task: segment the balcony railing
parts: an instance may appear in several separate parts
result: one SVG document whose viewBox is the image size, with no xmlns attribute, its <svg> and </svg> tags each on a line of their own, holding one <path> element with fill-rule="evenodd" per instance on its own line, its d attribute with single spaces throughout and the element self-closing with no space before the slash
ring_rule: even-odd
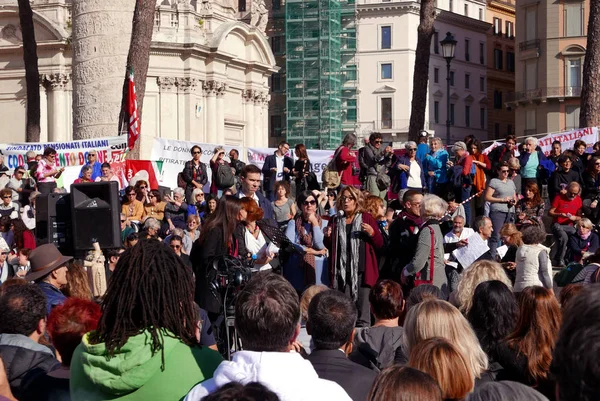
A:
<svg viewBox="0 0 600 401">
<path fill-rule="evenodd" d="M 370 122 L 362 122 L 359 124 L 369 127 L 370 131 L 374 132 L 381 131 L 389 131 L 408 132 L 410 123 L 410 119 L 401 119 L 399 120 L 378 120 Z M 431 124 L 426 120 L 424 129 L 431 129 Z"/>
<path fill-rule="evenodd" d="M 553 98 L 560 98 L 558 99 L 573 97 L 581 97 L 581 87 L 569 86 L 564 87 L 553 87 L 539 88 L 521 92 L 510 92 L 506 94 L 505 103 L 523 102 Z"/>
<path fill-rule="evenodd" d="M 525 41 L 519 43 L 519 50 L 522 51 L 526 51 L 532 49 L 539 48 L 540 44 L 540 40 L 539 39 L 535 39 L 533 40 Z"/>
</svg>

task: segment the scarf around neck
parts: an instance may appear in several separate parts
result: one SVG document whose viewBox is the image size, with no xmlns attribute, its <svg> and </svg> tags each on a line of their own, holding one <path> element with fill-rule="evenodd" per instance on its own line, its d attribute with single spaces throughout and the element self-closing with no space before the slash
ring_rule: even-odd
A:
<svg viewBox="0 0 600 401">
<path fill-rule="evenodd" d="M 340 278 L 344 286 L 351 285 L 351 297 L 355 302 L 358 297 L 358 267 L 360 256 L 360 250 L 361 240 L 359 236 L 355 235 L 351 235 L 350 245 L 347 243 L 346 230 L 346 216 L 339 216 L 336 218 L 337 230 L 337 234 L 339 262 L 337 267 L 337 271 L 333 281 L 334 289 L 337 289 L 337 278 Z M 361 225 L 363 221 L 362 217 L 362 213 L 356 213 L 351 228 L 352 233 L 361 231 Z M 351 260 L 347 260 L 347 247 L 351 246 Z M 346 283 L 346 274 L 349 268 L 351 283 Z"/>
</svg>

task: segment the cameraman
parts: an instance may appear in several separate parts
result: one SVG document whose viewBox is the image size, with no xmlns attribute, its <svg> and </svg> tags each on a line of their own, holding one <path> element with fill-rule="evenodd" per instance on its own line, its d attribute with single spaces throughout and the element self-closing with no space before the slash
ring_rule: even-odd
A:
<svg viewBox="0 0 600 401">
<path fill-rule="evenodd" d="M 485 192 L 485 200 L 490 203 L 490 210 L 489 217 L 492 222 L 493 230 L 489 243 L 490 253 L 493 259 L 496 260 L 497 254 L 497 249 L 500 238 L 500 231 L 503 225 L 507 223 L 513 223 L 515 218 L 515 211 L 514 207 L 517 201 L 516 188 L 513 181 L 509 177 L 509 167 L 507 162 L 501 162 L 497 168 L 498 178 L 491 179 Z"/>
<path fill-rule="evenodd" d="M 238 242 L 234 236 L 234 232 L 239 223 L 245 216 L 241 201 L 233 196 L 225 196 L 220 201 L 215 212 L 206 220 L 199 238 L 193 244 L 190 256 L 196 281 L 195 294 L 195 301 L 199 306 L 207 311 L 212 322 L 218 317 L 222 310 L 221 301 L 211 291 L 211 282 L 214 278 L 213 269 L 213 261 L 226 256 L 238 256 Z"/>
</svg>

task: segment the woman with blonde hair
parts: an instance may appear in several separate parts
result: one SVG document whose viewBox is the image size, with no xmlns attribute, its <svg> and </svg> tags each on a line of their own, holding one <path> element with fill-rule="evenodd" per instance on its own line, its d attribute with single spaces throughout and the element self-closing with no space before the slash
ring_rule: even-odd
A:
<svg viewBox="0 0 600 401">
<path fill-rule="evenodd" d="M 344 212 L 331 219 L 325 233 L 324 241 L 329 251 L 329 268 L 332 287 L 349 295 L 355 302 L 359 311 L 357 323 L 357 327 L 363 327 L 370 326 L 371 320 L 369 301 L 370 288 L 375 285 L 379 277 L 379 269 L 376 251 L 383 246 L 383 239 L 375 219 L 363 209 L 363 196 L 359 190 L 351 186 L 347 186 L 342 190 L 337 202 L 337 210 Z"/>
<path fill-rule="evenodd" d="M 78 262 L 73 262 L 68 266 L 67 275 L 67 285 L 63 293 L 68 297 L 73 298 L 78 298 L 92 301 L 93 297 L 87 272 L 82 264 Z"/>
<path fill-rule="evenodd" d="M 481 260 L 473 263 L 462 273 L 457 289 L 451 296 L 451 302 L 458 307 L 461 312 L 466 315 L 472 307 L 472 300 L 476 287 L 483 282 L 493 280 L 497 280 L 502 282 L 512 289 L 512 283 L 499 263 L 487 260 Z"/>
<path fill-rule="evenodd" d="M 515 224 L 507 223 L 502 226 L 499 234 L 503 244 L 507 246 L 507 251 L 501 260 L 501 264 L 513 284 L 515 279 L 516 255 L 518 248 L 523 245 L 522 234 L 517 228 Z"/>
<path fill-rule="evenodd" d="M 377 376 L 366 401 L 442 401 L 442 393 L 438 384 L 431 376 L 419 370 L 413 368 L 394 365 L 383 370 Z"/>
<path fill-rule="evenodd" d="M 585 253 L 594 253 L 599 248 L 600 242 L 598 235 L 592 231 L 594 226 L 589 218 L 583 218 L 575 224 L 576 233 L 569 236 L 568 248 L 574 261 L 580 263 Z"/>
<path fill-rule="evenodd" d="M 403 342 L 396 352 L 395 362 L 402 364 L 407 363 L 407 356 L 411 354 L 414 348 L 423 341 L 435 337 L 441 337 L 454 345 L 464 358 L 471 373 L 475 379 L 481 378 L 488 368 L 488 359 L 467 319 L 453 306 L 449 302 L 435 299 L 428 299 L 410 309 L 405 320 Z"/>
<path fill-rule="evenodd" d="M 409 277 L 415 277 L 415 285 L 424 284 L 433 284 L 442 291 L 444 299 L 447 299 L 450 292 L 445 271 L 445 262 L 443 246 L 444 239 L 440 227 L 440 220 L 444 215 L 449 205 L 437 195 L 427 194 L 423 196 L 420 208 L 420 216 L 423 223 L 420 227 L 418 237 L 416 251 L 412 260 L 404 269 L 401 278 L 402 283 L 406 285 L 409 284 Z"/>
<path fill-rule="evenodd" d="M 411 351 L 408 366 L 419 370 L 430 375 L 434 379 L 436 380 L 442 391 L 442 398 L 445 400 L 463 400 L 474 388 L 475 378 L 466 360 L 459 350 L 452 344 L 444 338 L 434 337 L 421 342 Z"/>
</svg>

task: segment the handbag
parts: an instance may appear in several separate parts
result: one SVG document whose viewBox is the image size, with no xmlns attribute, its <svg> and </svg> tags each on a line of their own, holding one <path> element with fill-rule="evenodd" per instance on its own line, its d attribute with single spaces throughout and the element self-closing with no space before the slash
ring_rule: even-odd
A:
<svg viewBox="0 0 600 401">
<path fill-rule="evenodd" d="M 335 153 L 332 159 L 323 170 L 322 177 L 323 184 L 325 188 L 334 189 L 339 187 L 341 183 L 341 177 L 342 179 L 343 170 L 341 173 L 337 170 L 336 161 L 338 155 L 340 151 L 341 146 Z"/>
<path fill-rule="evenodd" d="M 391 178 L 385 171 L 381 170 L 377 172 L 376 181 L 377 186 L 380 191 L 383 191 L 389 188 L 391 184 Z"/>
<path fill-rule="evenodd" d="M 434 271 L 434 255 L 435 249 L 434 245 L 435 241 L 433 228 L 430 226 L 428 226 L 431 235 L 430 258 L 430 265 L 429 263 L 430 271 L 429 280 L 421 280 L 421 272 L 417 273 L 414 282 L 414 287 L 421 285 L 428 284 L 433 285 Z"/>
</svg>

